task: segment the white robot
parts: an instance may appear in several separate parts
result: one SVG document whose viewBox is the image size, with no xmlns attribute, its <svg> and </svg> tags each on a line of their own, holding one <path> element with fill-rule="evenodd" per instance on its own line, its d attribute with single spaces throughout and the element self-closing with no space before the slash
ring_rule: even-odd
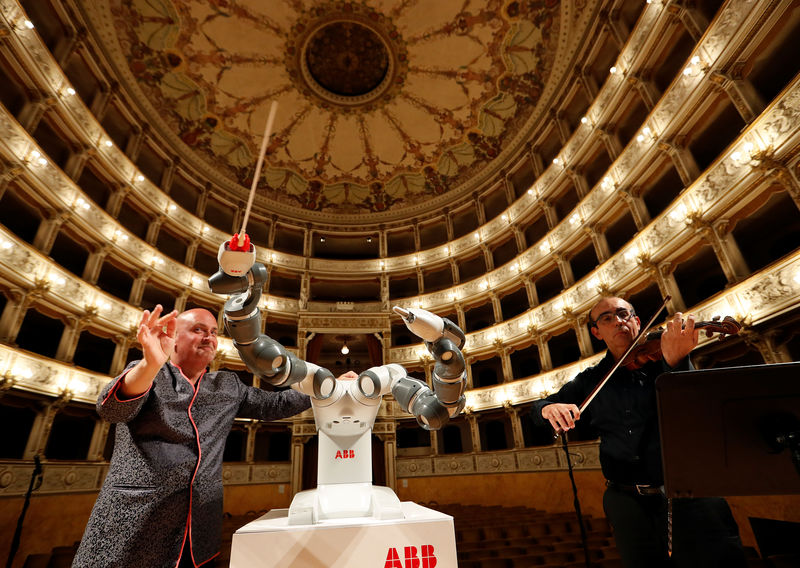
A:
<svg viewBox="0 0 800 568">
<path fill-rule="evenodd" d="M 224 307 L 224 319 L 227 332 L 248 368 L 263 380 L 277 387 L 289 386 L 310 396 L 319 439 L 318 488 L 297 493 L 289 509 L 289 525 L 313 524 L 333 519 L 364 517 L 380 519 L 398 519 L 403 517 L 399 499 L 389 487 L 372 486 L 371 432 L 383 395 L 391 393 L 403 410 L 414 415 L 421 427 L 430 430 L 440 429 L 465 407 L 466 368 L 461 350 L 465 342 L 464 332 L 451 322 L 425 310 L 395 307 L 394 311 L 401 316 L 409 330 L 424 340 L 435 361 L 432 391 L 425 382 L 408 376 L 402 365 L 391 364 L 370 368 L 357 377 L 336 379 L 329 370 L 299 359 L 277 342 L 261 332 L 261 318 L 257 305 L 268 276 L 264 265 L 255 261 L 255 249 L 246 236 L 241 240 L 236 236 L 220 245 L 218 256 L 220 270 L 208 279 L 212 292 L 231 295 Z"/>
</svg>

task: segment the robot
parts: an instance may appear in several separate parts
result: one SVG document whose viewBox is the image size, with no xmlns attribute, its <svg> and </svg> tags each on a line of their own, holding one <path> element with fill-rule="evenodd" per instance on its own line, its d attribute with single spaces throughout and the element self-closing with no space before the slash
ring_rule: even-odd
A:
<svg viewBox="0 0 800 568">
<path fill-rule="evenodd" d="M 464 332 L 450 321 L 422 309 L 394 307 L 410 331 L 422 339 L 435 361 L 432 390 L 425 382 L 408 376 L 405 368 L 398 364 L 389 364 L 368 369 L 357 376 L 351 372 L 336 378 L 329 370 L 300 359 L 261 331 L 261 316 L 257 305 L 268 276 L 264 265 L 255 261 L 255 249 L 246 236 L 222 243 L 218 252 L 219 270 L 208 280 L 211 292 L 231 295 L 224 305 L 224 319 L 226 330 L 247 367 L 262 380 L 277 387 L 290 387 L 309 395 L 319 437 L 318 488 L 297 493 L 289 507 L 289 525 L 309 525 L 335 519 L 362 517 L 378 519 L 403 519 L 399 498 L 389 487 L 372 486 L 371 432 L 383 396 L 391 393 L 404 411 L 414 415 L 422 429 L 438 430 L 465 407 L 466 365 L 461 351 L 465 342 Z"/>
</svg>

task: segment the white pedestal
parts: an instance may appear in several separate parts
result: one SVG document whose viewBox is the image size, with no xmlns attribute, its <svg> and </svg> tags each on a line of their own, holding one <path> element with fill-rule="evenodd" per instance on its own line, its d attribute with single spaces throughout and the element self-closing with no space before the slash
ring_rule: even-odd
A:
<svg viewBox="0 0 800 568">
<path fill-rule="evenodd" d="M 457 568 L 454 526 L 452 517 L 410 502 L 401 502 L 404 519 L 378 520 L 370 518 L 356 518 L 324 520 L 314 525 L 288 525 L 288 509 L 276 509 L 239 529 L 233 534 L 230 568 L 351 568 L 356 567 L 375 568 Z"/>
</svg>

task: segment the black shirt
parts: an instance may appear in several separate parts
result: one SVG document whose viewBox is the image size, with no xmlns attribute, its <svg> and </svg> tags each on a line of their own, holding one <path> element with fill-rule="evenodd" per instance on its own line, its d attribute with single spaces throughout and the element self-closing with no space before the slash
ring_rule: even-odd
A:
<svg viewBox="0 0 800 568">
<path fill-rule="evenodd" d="M 650 362 L 633 372 L 621 366 L 598 393 L 581 417 L 581 421 L 587 421 L 601 437 L 599 452 L 602 471 L 606 479 L 622 484 L 663 484 L 663 475 L 655 389 L 655 379 L 664 372 L 689 368 L 689 362 L 687 357 L 674 370 L 662 361 Z M 541 415 L 542 407 L 552 403 L 573 403 L 580 406 L 595 387 L 613 366 L 615 362 L 610 352 L 595 366 L 584 370 L 554 394 L 533 403 L 532 414 L 535 423 L 548 423 Z"/>
</svg>

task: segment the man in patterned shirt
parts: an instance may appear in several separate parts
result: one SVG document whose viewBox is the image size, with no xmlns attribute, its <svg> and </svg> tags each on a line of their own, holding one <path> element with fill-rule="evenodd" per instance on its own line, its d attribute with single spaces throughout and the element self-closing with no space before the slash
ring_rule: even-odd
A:
<svg viewBox="0 0 800 568">
<path fill-rule="evenodd" d="M 223 508 L 222 463 L 225 441 L 236 417 L 273 420 L 291 416 L 310 408 L 310 398 L 296 391 L 270 392 L 244 385 L 232 372 L 206 372 L 217 350 L 217 320 L 210 311 L 199 309 L 163 314 L 159 304 L 153 311 L 144 310 L 137 336 L 143 350 L 143 359 L 130 364 L 122 374 L 104 388 L 98 399 L 97 410 L 101 417 L 116 424 L 115 444 L 109 471 L 94 507 L 74 562 L 73 567 L 156 568 L 210 567 L 219 553 Z"/>
</svg>

